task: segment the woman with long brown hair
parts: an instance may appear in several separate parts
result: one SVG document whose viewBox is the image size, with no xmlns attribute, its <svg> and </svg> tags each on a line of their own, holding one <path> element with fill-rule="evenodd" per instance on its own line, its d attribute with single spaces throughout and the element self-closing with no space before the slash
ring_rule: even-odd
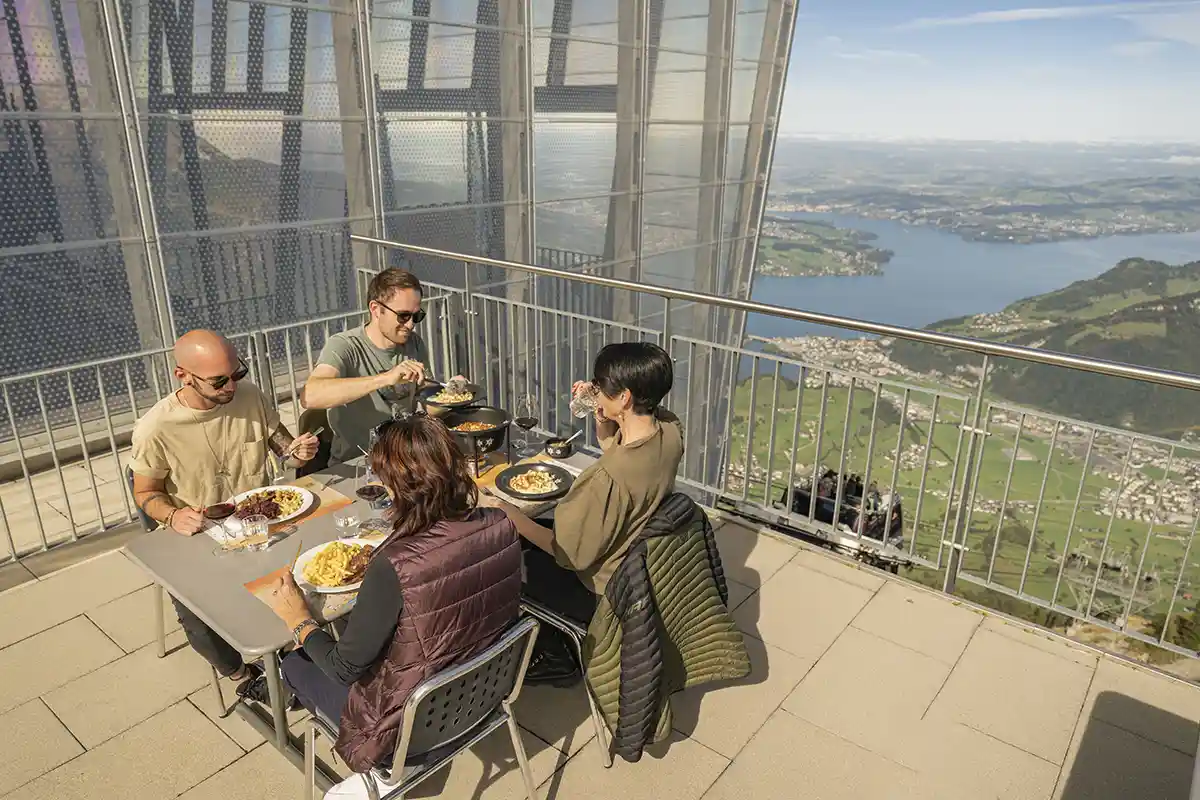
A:
<svg viewBox="0 0 1200 800">
<path fill-rule="evenodd" d="M 393 530 L 371 555 L 355 605 L 339 642 L 319 628 L 290 573 L 274 585 L 269 603 L 291 631 L 300 648 L 282 660 L 283 679 L 302 705 L 340 725 L 336 751 L 356 773 L 373 767 L 392 754 L 401 724 L 401 711 L 408 695 L 424 679 L 486 648 L 517 619 L 521 587 L 521 550 L 515 526 L 500 510 L 477 508 L 478 492 L 468 473 L 463 454 L 444 425 L 433 418 L 418 415 L 382 424 L 369 461 L 393 500 L 388 513 Z"/>
</svg>

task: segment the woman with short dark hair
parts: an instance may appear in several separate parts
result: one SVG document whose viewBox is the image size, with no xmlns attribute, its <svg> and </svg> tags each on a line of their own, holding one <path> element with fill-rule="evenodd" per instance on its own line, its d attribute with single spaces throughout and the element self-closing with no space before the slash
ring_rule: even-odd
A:
<svg viewBox="0 0 1200 800">
<path fill-rule="evenodd" d="M 283 678 L 302 705 L 340 725 L 336 751 L 355 772 L 362 772 L 391 756 L 401 726 L 403 705 L 411 691 L 426 678 L 487 648 L 515 621 L 519 610 L 521 583 L 521 551 L 515 528 L 502 512 L 477 507 L 478 492 L 466 468 L 464 456 L 446 427 L 434 418 L 418 415 L 382 424 L 370 463 L 393 499 L 388 513 L 393 532 L 370 555 L 356 603 L 339 642 L 318 627 L 290 573 L 277 582 L 268 601 L 302 648 L 283 659 Z"/>
<path fill-rule="evenodd" d="M 595 358 L 591 385 L 576 383 L 574 393 L 595 391 L 597 437 L 603 452 L 599 459 L 581 474 L 555 509 L 552 531 L 524 515 L 518 508 L 486 495 L 479 502 L 503 509 L 523 537 L 538 549 L 526 548 L 526 595 L 586 625 L 608 581 L 645 525 L 675 486 L 675 478 L 683 453 L 683 431 L 678 419 L 659 405 L 674 383 L 671 357 L 659 346 L 639 341 L 607 345 Z M 539 637 L 538 659 L 530 666 L 529 682 L 569 679 L 570 665 L 545 648 L 546 632 Z"/>
</svg>

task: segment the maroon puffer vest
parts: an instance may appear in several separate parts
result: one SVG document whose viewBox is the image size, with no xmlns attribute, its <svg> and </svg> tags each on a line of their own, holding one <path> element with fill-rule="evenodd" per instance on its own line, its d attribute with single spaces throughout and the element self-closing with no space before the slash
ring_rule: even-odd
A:
<svg viewBox="0 0 1200 800">
<path fill-rule="evenodd" d="M 394 637 L 384 657 L 352 686 L 340 722 L 336 751 L 352 769 L 362 773 L 393 753 L 402 721 L 404 704 L 415 687 L 430 676 L 485 649 L 518 618 L 521 585 L 521 549 L 516 529 L 504 513 L 495 509 L 478 509 L 462 521 L 438 523 L 427 532 L 388 543 L 375 557 L 386 557 L 396 570 L 403 595 L 402 611 Z"/>
</svg>

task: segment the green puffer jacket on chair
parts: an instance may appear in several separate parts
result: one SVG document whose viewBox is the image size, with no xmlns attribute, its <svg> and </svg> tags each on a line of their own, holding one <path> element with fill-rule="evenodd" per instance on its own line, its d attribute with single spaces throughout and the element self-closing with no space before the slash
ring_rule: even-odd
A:
<svg viewBox="0 0 1200 800">
<path fill-rule="evenodd" d="M 644 747 L 669 737 L 673 720 L 668 697 L 675 692 L 713 682 L 744 677 L 750 672 L 749 656 L 728 609 L 728 590 L 712 527 L 702 509 L 684 494 L 675 493 L 667 497 L 635 541 L 609 583 L 590 624 L 584 646 L 585 676 L 613 738 L 613 752 L 631 763 L 640 760 Z"/>
</svg>

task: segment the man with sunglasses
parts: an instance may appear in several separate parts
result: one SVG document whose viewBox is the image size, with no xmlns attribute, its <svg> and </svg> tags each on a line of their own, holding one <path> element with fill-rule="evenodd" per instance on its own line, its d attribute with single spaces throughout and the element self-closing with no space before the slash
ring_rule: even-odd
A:
<svg viewBox="0 0 1200 800">
<path fill-rule="evenodd" d="M 136 424 L 132 438 L 131 470 L 133 474 L 133 495 L 139 508 L 164 526 L 189 537 L 204 528 L 204 509 L 240 493 L 269 484 L 268 449 L 280 458 L 290 454 L 290 466 L 299 466 L 315 456 L 320 442 L 309 433 L 294 439 L 260 389 L 245 380 L 249 370 L 229 341 L 209 330 L 194 330 L 181 337 L 174 346 L 175 374 L 182 386 L 155 404 Z M 261 671 L 243 663 L 241 655 L 212 631 L 185 606 L 174 603 L 189 643 L 224 676 L 239 680 L 246 687 Z"/>
<path fill-rule="evenodd" d="M 419 280 L 407 271 L 391 268 L 375 275 L 368 288 L 368 310 L 371 318 L 365 325 L 331 336 L 326 342 L 301 394 L 301 404 L 308 409 L 328 409 L 328 421 L 334 435 L 330 459 L 343 462 L 358 456 L 368 446 L 370 430 L 392 417 L 393 405 L 407 410 L 412 400 L 412 392 L 425 385 L 429 359 L 427 346 L 415 329 L 426 317 L 421 305 L 423 292 Z"/>
</svg>

